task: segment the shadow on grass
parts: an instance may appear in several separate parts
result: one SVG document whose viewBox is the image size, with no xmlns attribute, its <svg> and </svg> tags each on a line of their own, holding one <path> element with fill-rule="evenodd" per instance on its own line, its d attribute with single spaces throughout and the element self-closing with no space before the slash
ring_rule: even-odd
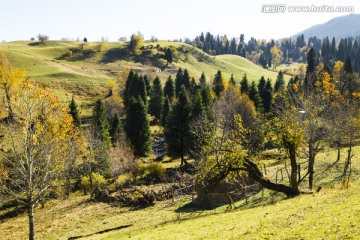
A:
<svg viewBox="0 0 360 240">
<path fill-rule="evenodd" d="M 47 45 L 43 42 L 32 42 L 27 45 L 31 46 L 43 46 Z"/>
<path fill-rule="evenodd" d="M 112 48 L 105 52 L 101 60 L 101 63 L 109 63 L 114 62 L 120 60 L 125 60 L 129 58 L 127 49 L 125 48 Z"/>
<path fill-rule="evenodd" d="M 85 235 L 70 237 L 69 236 L 68 240 L 81 239 L 79 238 L 89 237 L 91 236 L 105 233 L 118 230 L 132 226 L 132 224 L 127 224 L 129 225 L 123 225 L 113 228 L 106 229 L 95 233 Z"/>
</svg>

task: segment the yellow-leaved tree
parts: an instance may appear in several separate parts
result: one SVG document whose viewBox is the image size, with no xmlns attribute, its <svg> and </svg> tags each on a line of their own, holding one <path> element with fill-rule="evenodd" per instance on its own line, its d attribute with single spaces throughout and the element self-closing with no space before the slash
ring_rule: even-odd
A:
<svg viewBox="0 0 360 240">
<path fill-rule="evenodd" d="M 4 89 L 5 97 L 5 105 L 7 109 L 8 115 L 8 119 L 11 120 L 14 118 L 13 106 L 12 101 L 12 96 L 14 92 L 18 87 L 20 82 L 24 79 L 25 73 L 25 71 L 21 69 L 13 69 L 10 64 L 8 59 L 5 54 L 6 53 L 0 52 L 0 88 Z"/>
<path fill-rule="evenodd" d="M 0 180 L 4 190 L 27 208 L 29 220 L 29 239 L 34 239 L 34 208 L 43 198 L 49 191 L 60 185 L 59 179 L 63 176 L 65 162 L 69 155 L 71 143 L 76 137 L 76 133 L 74 129 L 72 117 L 68 113 L 68 108 L 61 105 L 57 99 L 48 91 L 33 82 L 28 78 L 20 84 L 19 91 L 14 93 L 13 110 L 15 114 L 14 121 L 6 125 L 7 129 L 7 133 L 11 143 L 11 152 L 5 158 L 5 167 L 7 165 L 8 179 L 2 178 Z"/>
</svg>

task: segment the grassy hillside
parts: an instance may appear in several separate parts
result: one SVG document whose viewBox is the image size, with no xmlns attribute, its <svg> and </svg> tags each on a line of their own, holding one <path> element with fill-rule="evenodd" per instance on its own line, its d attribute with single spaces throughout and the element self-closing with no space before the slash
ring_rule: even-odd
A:
<svg viewBox="0 0 360 240">
<path fill-rule="evenodd" d="M 360 234 L 360 206 L 359 202 L 360 180 L 360 159 L 359 155 L 360 148 L 356 146 L 353 162 L 353 175 L 349 189 L 342 189 L 340 184 L 336 177 L 341 173 L 343 162 L 339 162 L 330 169 L 329 168 L 336 157 L 336 151 L 327 150 L 318 156 L 316 166 L 316 187 L 320 185 L 324 188 L 318 193 L 305 194 L 291 199 L 285 199 L 283 195 L 275 194 L 266 190 L 263 198 L 260 193 L 246 200 L 242 200 L 235 203 L 235 209 L 229 211 L 228 206 L 219 207 L 212 210 L 197 210 L 185 206 L 191 201 L 191 197 L 177 198 L 173 204 L 172 201 L 158 202 L 153 206 L 140 210 L 132 211 L 127 208 L 113 206 L 102 203 L 91 203 L 86 200 L 90 197 L 76 194 L 67 200 L 54 200 L 46 204 L 44 209 L 36 208 L 36 222 L 37 238 L 42 239 L 67 239 L 71 237 L 84 236 L 80 239 L 357 239 Z M 19 217 L 7 220 L 0 224 L 0 231 L 3 239 L 27 239 L 27 216 L 24 214 Z M 267 160 L 263 162 L 268 165 L 269 177 L 277 166 L 274 160 Z M 342 160 L 346 155 L 345 149 L 342 153 Z"/>
<path fill-rule="evenodd" d="M 97 98 L 106 96 L 107 92 L 105 85 L 108 80 L 117 80 L 123 83 L 127 69 L 138 68 L 143 73 L 149 74 L 152 79 L 158 74 L 163 82 L 170 74 L 174 77 L 179 67 L 187 68 L 196 80 L 204 71 L 209 81 L 213 78 L 217 70 L 221 70 L 228 80 L 233 73 L 238 83 L 246 72 L 249 81 L 258 81 L 262 75 L 275 81 L 277 73 L 266 70 L 239 56 L 225 55 L 213 57 L 187 44 L 178 42 L 146 42 L 145 46 L 147 53 L 136 57 L 129 55 L 126 50 L 126 44 L 117 42 L 105 43 L 104 49 L 97 51 L 99 43 L 87 43 L 82 46 L 80 42 L 62 41 L 49 41 L 42 43 L 31 41 L 16 41 L 18 42 L 0 43 L 0 49 L 6 53 L 15 67 L 26 69 L 26 75 L 50 88 L 59 96 L 62 101 L 69 101 L 73 94 L 85 108 Z M 171 46 L 177 50 L 177 59 L 173 64 L 167 65 L 165 60 L 161 58 L 162 51 L 158 50 L 157 45 L 159 49 Z M 70 57 L 63 57 L 68 50 L 72 50 L 74 54 Z M 153 72 L 154 67 L 162 68 L 162 72 Z"/>
</svg>

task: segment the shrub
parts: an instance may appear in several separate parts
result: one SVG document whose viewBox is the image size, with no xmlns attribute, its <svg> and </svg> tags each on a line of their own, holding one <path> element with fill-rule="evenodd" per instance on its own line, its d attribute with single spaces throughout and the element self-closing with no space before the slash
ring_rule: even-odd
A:
<svg viewBox="0 0 360 240">
<path fill-rule="evenodd" d="M 106 185 L 106 181 L 104 177 L 100 174 L 98 173 L 94 173 L 93 171 L 92 176 L 93 189 L 96 189 L 94 188 L 104 186 Z M 88 175 L 81 177 L 81 184 L 83 188 L 87 191 L 90 191 L 90 179 Z"/>
<path fill-rule="evenodd" d="M 143 179 L 144 180 L 148 183 L 156 183 L 160 182 L 164 180 L 165 172 L 166 171 L 164 167 L 161 164 L 157 163 L 151 163 L 151 164 L 145 167 L 145 175 Z"/>
<path fill-rule="evenodd" d="M 122 186 L 127 185 L 125 184 L 131 183 L 132 179 L 133 178 L 131 174 L 127 173 L 125 174 L 119 175 L 117 179 L 116 180 L 116 187 L 119 188 Z"/>
<path fill-rule="evenodd" d="M 37 37 L 40 42 L 44 42 L 48 40 L 49 38 L 49 36 L 41 34 L 37 34 L 39 35 Z"/>
<path fill-rule="evenodd" d="M 68 49 L 69 50 L 66 50 L 65 54 L 64 52 L 64 57 L 68 58 L 72 57 L 73 53 L 72 51 Z"/>
</svg>

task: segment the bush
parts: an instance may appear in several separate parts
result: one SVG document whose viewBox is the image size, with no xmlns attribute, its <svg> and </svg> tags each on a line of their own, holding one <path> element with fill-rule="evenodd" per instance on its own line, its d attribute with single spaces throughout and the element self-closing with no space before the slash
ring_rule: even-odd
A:
<svg viewBox="0 0 360 240">
<path fill-rule="evenodd" d="M 106 181 L 104 177 L 101 174 L 97 173 L 92 173 L 92 176 L 93 190 L 97 187 L 105 186 L 106 185 Z M 90 191 L 90 180 L 88 175 L 81 177 L 81 184 L 83 188 L 87 191 Z"/>
<path fill-rule="evenodd" d="M 48 40 L 49 38 L 49 36 L 41 34 L 37 34 L 39 35 L 37 37 L 40 42 L 44 42 Z"/>
<path fill-rule="evenodd" d="M 157 183 L 163 181 L 164 179 L 166 169 L 160 164 L 158 163 L 151 163 L 151 164 L 145 167 L 145 175 L 143 179 L 144 180 L 149 183 Z"/>
<path fill-rule="evenodd" d="M 64 52 L 64 57 L 68 58 L 72 57 L 73 53 L 72 51 L 68 49 L 69 50 L 66 50 L 65 54 Z"/>
<path fill-rule="evenodd" d="M 132 179 L 133 178 L 131 174 L 127 173 L 125 174 L 119 175 L 117 179 L 116 178 L 116 182 L 115 184 L 117 188 L 119 188 L 129 183 L 131 183 Z"/>
</svg>

